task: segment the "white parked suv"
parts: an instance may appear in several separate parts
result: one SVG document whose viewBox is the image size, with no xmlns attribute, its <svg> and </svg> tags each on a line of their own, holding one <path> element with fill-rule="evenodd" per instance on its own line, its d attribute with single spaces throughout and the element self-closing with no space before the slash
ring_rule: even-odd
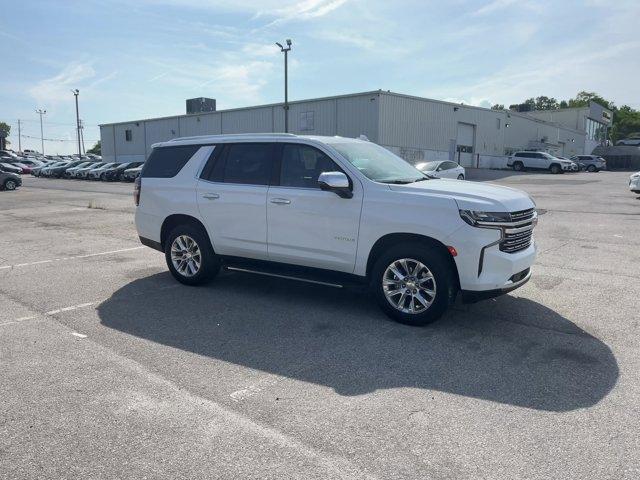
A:
<svg viewBox="0 0 640 480">
<path fill-rule="evenodd" d="M 526 151 L 516 152 L 507 159 L 507 166 L 517 171 L 530 170 L 547 170 L 554 174 L 562 173 L 566 171 L 579 171 L 578 165 L 572 161 L 558 158 L 551 155 L 545 152 Z"/>
<path fill-rule="evenodd" d="M 299 136 L 288 134 L 237 135 L 192 137 L 155 144 L 136 182 L 136 227 L 142 243 L 165 253 L 168 268 L 178 281 L 193 286 L 210 280 L 223 268 L 323 283 L 338 286 L 355 281 L 369 285 L 382 309 L 396 321 L 421 326 L 438 319 L 461 291 L 465 302 L 505 294 L 528 281 L 536 253 L 532 235 L 537 219 L 534 201 L 525 193 L 511 188 L 456 180 L 432 179 L 384 148 L 368 141 L 338 137 Z"/>
</svg>

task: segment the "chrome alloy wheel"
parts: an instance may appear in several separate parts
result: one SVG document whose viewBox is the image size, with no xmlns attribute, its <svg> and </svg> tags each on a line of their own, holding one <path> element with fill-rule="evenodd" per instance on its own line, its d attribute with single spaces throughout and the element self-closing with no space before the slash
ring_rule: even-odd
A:
<svg viewBox="0 0 640 480">
<path fill-rule="evenodd" d="M 435 299 L 436 293 L 436 284 L 434 276 L 428 268 L 418 260 L 406 258 L 396 260 L 387 267 L 382 278 L 383 290 L 387 301 L 395 308 L 403 313 L 416 314 L 422 313 L 430 307 Z"/>
<path fill-rule="evenodd" d="M 171 259 L 173 266 L 177 272 L 186 277 L 191 277 L 195 275 L 200 271 L 202 259 L 200 248 L 196 242 L 190 237 L 186 235 L 181 235 L 176 237 L 171 246 Z"/>
</svg>

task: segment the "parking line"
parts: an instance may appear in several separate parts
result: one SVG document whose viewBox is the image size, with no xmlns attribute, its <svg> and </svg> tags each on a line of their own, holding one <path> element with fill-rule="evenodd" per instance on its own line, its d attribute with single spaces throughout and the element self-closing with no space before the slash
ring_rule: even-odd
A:
<svg viewBox="0 0 640 480">
<path fill-rule="evenodd" d="M 143 246 L 114 250 L 90 254 L 68 257 L 63 257 L 54 259 L 31 262 L 19 264 L 4 266 L 0 266 L 0 270 L 17 268 L 42 264 L 65 261 L 88 258 L 93 257 L 125 252 L 138 250 L 146 247 Z"/>
<path fill-rule="evenodd" d="M 49 316 L 54 315 L 59 313 L 71 311 L 90 306 L 94 305 L 97 302 L 89 302 L 81 304 L 67 307 L 65 307 L 60 309 L 54 310 L 49 311 L 44 313 L 44 315 Z"/>
</svg>

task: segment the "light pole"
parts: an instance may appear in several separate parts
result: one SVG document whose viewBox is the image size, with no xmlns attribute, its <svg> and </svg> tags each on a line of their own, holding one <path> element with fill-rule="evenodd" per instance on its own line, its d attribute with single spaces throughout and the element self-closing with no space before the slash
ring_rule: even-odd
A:
<svg viewBox="0 0 640 480">
<path fill-rule="evenodd" d="M 79 91 L 78 89 L 73 89 L 75 90 L 71 90 L 75 97 L 76 116 L 77 126 L 78 153 L 79 157 L 82 156 L 81 143 L 81 139 L 79 113 L 78 101 Z"/>
<path fill-rule="evenodd" d="M 276 41 L 276 45 L 282 50 L 280 51 L 284 53 L 284 95 L 285 99 L 284 103 L 285 119 L 285 133 L 288 133 L 288 112 L 289 108 L 288 101 L 288 53 L 291 49 L 292 41 L 289 39 L 286 40 L 287 47 L 282 47 L 284 46 Z"/>
<path fill-rule="evenodd" d="M 44 148 L 43 129 L 43 121 L 42 117 L 45 113 L 46 115 L 46 110 L 40 109 L 36 109 L 36 114 L 37 112 L 40 116 L 41 137 L 41 143 L 42 155 L 46 154 L 45 153 Z"/>
</svg>

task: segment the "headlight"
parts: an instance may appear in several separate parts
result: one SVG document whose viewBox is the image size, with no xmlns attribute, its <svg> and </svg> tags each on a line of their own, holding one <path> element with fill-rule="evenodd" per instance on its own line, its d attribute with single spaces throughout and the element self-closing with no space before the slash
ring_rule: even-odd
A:
<svg viewBox="0 0 640 480">
<path fill-rule="evenodd" d="M 460 215 L 463 220 L 467 223 L 472 226 L 476 226 L 479 222 L 500 223 L 511 222 L 511 217 L 509 212 L 489 212 L 466 210 L 459 210 Z"/>
</svg>

